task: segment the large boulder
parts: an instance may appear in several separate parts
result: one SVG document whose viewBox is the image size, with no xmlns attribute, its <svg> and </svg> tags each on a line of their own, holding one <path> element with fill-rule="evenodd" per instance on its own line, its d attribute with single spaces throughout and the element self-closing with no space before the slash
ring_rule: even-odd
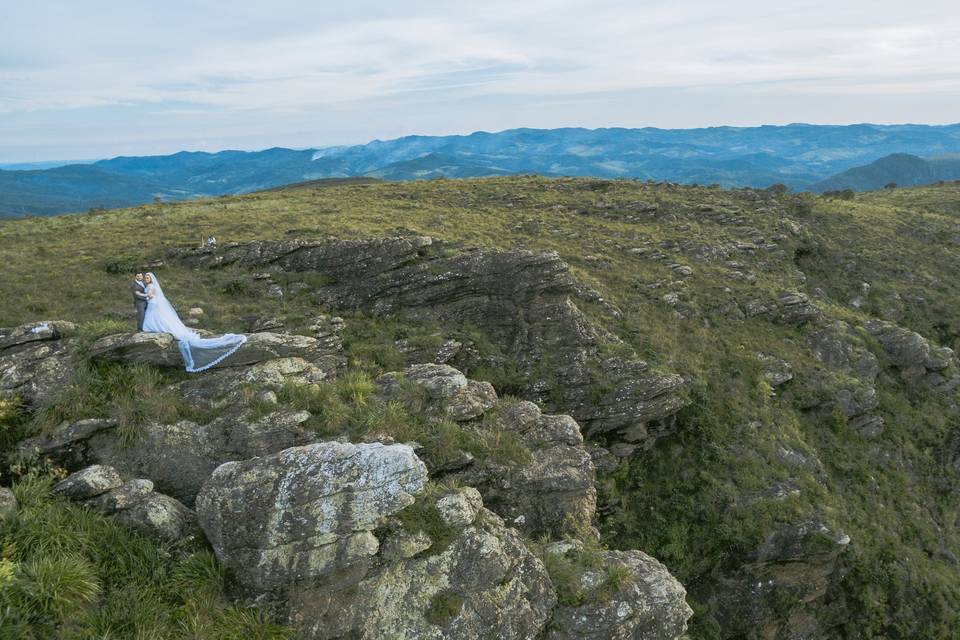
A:
<svg viewBox="0 0 960 640">
<path fill-rule="evenodd" d="M 118 334 L 105 336 L 95 341 L 90 347 L 88 353 L 93 359 L 131 364 L 148 364 L 156 366 L 171 367 L 182 366 L 183 361 L 175 340 L 171 334 L 163 333 L 140 333 Z"/>
<path fill-rule="evenodd" d="M 798 292 L 783 291 L 778 294 L 776 302 L 777 310 L 774 320 L 780 323 L 793 326 L 801 326 L 810 322 L 816 322 L 822 318 L 822 312 L 817 306 L 810 302 L 806 294 Z"/>
<path fill-rule="evenodd" d="M 868 383 L 872 384 L 879 372 L 879 361 L 865 346 L 861 337 L 844 321 L 837 320 L 815 330 L 808 334 L 807 343 L 813 355 L 819 360 L 832 368 L 846 372 Z"/>
<path fill-rule="evenodd" d="M 440 640 L 472 640 L 476 638 L 496 638 L 502 640 L 523 640 L 541 636 L 557 598 L 546 570 L 515 530 L 506 527 L 500 518 L 483 508 L 476 494 L 469 488 L 434 498 L 448 528 L 450 539 L 439 549 L 428 543 L 427 549 L 401 558 L 388 551 L 398 548 L 419 549 L 409 541 L 414 535 L 397 523 L 387 529 L 382 551 L 361 580 L 342 584 L 302 585 L 286 595 L 287 619 L 303 640 L 330 640 L 349 637 L 382 640 L 409 638 Z"/>
<path fill-rule="evenodd" d="M 150 492 L 126 508 L 117 511 L 112 517 L 117 522 L 139 531 L 145 535 L 170 543 L 177 543 L 188 539 L 195 535 L 198 529 L 195 513 L 174 498 L 160 493 Z"/>
<path fill-rule="evenodd" d="M 957 371 L 957 360 L 953 350 L 948 347 L 931 345 L 928 340 L 919 334 L 889 322 L 878 320 L 871 320 L 864 323 L 864 328 L 878 340 L 890 363 L 904 379 L 913 384 L 922 384 L 929 388 L 946 391 L 953 390 L 960 386 L 960 376 Z"/>
<path fill-rule="evenodd" d="M 239 462 L 229 462 L 217 468 L 197 496 L 196 509 L 202 526 L 219 560 L 234 571 L 241 583 L 251 590 L 268 591 L 302 581 L 318 581 L 368 561 L 377 551 L 380 544 L 372 532 L 381 519 L 411 504 L 426 482 L 426 468 L 407 445 L 326 443 L 290 448 L 271 455 Z"/>
</svg>

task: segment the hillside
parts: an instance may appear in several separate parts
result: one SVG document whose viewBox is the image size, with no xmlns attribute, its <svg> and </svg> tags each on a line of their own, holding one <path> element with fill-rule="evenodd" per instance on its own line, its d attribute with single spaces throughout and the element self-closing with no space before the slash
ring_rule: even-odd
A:
<svg viewBox="0 0 960 640">
<path fill-rule="evenodd" d="M 441 177 L 455 178 L 535 173 L 546 176 L 589 176 L 607 178 L 633 178 L 736 187 L 766 187 L 780 182 L 796 190 L 806 190 L 835 174 L 897 152 L 927 156 L 960 153 L 960 126 L 872 125 L 829 126 L 796 124 L 787 126 L 719 127 L 700 129 L 523 129 L 445 136 L 412 136 L 360 145 L 300 150 L 274 148 L 256 152 L 226 151 L 215 153 L 183 152 L 167 156 L 120 157 L 84 165 L 32 171 L 0 171 L 0 217 L 87 211 L 91 207 L 114 207 L 152 202 L 156 198 L 175 200 L 226 194 L 240 194 L 317 179 L 367 176 L 392 180 L 408 180 Z"/>
<path fill-rule="evenodd" d="M 960 370 L 954 350 L 960 345 L 960 184 L 872 192 L 847 200 L 755 190 L 602 179 L 513 177 L 311 186 L 81 215 L 0 221 L 0 390 L 6 393 L 0 447 L 22 455 L 3 467 L 0 484 L 12 487 L 19 512 L 0 496 L 0 515 L 0 579 L 15 585 L 0 601 L 0 633 L 39 637 L 68 626 L 79 637 L 295 637 L 576 638 L 632 637 L 716 639 L 948 638 L 960 624 L 960 438 Z M 232 363 L 195 377 L 178 371 L 179 355 L 168 339 L 133 334 L 128 279 L 135 268 L 153 269 L 179 310 L 204 330 L 248 332 L 250 342 Z M 37 602 L 42 572 L 71 572 L 71 590 Z M 141 505 L 162 504 L 173 515 L 160 525 L 144 521 Z M 88 510 L 46 491 L 69 472 L 80 472 L 57 492 L 85 500 Z M 375 478 L 377 485 L 344 492 L 340 478 Z M 305 522 L 324 539 L 307 537 L 282 522 Z M 218 237 L 216 250 L 195 247 L 207 234 Z M 45 559 L 39 549 L 66 549 Z"/>
<path fill-rule="evenodd" d="M 908 154 L 899 153 L 887 156 L 864 166 L 849 169 L 816 185 L 815 190 L 820 192 L 834 190 L 851 189 L 855 191 L 870 191 L 880 189 L 889 185 L 904 186 L 920 186 L 936 182 L 960 179 L 960 157 L 922 158 Z"/>
</svg>

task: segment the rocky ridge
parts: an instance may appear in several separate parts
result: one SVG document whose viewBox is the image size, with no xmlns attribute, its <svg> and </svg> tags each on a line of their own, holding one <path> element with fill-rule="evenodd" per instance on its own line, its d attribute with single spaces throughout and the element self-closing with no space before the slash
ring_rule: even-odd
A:
<svg viewBox="0 0 960 640">
<path fill-rule="evenodd" d="M 488 429 L 511 431 L 532 455 L 510 462 L 463 457 L 457 466 L 433 469 L 417 455 L 418 443 L 322 441 L 306 425 L 310 412 L 291 410 L 273 398 L 274 408 L 263 413 L 264 397 L 288 384 L 310 385 L 340 375 L 343 362 L 336 339 L 325 343 L 284 334 L 251 335 L 250 342 L 259 346 L 238 361 L 171 384 L 170 388 L 195 407 L 220 407 L 221 413 L 208 422 L 147 423 L 130 441 L 112 417 L 66 422 L 19 444 L 15 455 L 22 459 L 40 456 L 74 471 L 56 486 L 53 492 L 176 547 L 202 534 L 237 580 L 236 598 L 266 609 L 293 628 L 300 638 L 476 638 L 579 638 L 624 637 L 679 638 L 692 612 L 685 601 L 685 590 L 660 563 L 638 551 L 614 551 L 594 569 L 585 565 L 574 570 L 584 595 L 580 603 L 559 602 L 548 559 L 565 551 L 540 547 L 526 536 L 548 534 L 596 536 L 589 532 L 595 509 L 594 469 L 576 421 L 565 415 L 544 415 L 534 403 L 500 400 L 490 384 L 471 380 L 449 365 L 421 364 L 382 376 L 376 383 L 378 402 L 397 402 L 403 389 L 421 392 L 428 415 L 455 421 L 479 434 Z M 96 362 L 171 367 L 169 340 L 150 334 L 118 334 L 97 339 L 81 356 L 78 340 L 67 331 L 13 344 L 0 352 L 0 365 L 13 372 L 7 393 L 32 389 L 33 373 L 59 376 L 67 384 L 71 358 L 90 357 Z M 31 366 L 21 371 L 19 353 L 33 348 Z M 51 363 L 44 363 L 36 343 L 45 343 Z M 40 403 L 45 396 L 24 394 L 26 401 Z M 6 335 L 28 335 L 31 327 L 22 327 Z"/>
</svg>

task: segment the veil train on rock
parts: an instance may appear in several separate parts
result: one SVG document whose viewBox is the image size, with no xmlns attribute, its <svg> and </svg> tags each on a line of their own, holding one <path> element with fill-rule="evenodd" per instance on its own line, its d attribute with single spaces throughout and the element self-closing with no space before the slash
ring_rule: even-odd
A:
<svg viewBox="0 0 960 640">
<path fill-rule="evenodd" d="M 247 340 L 245 335 L 228 333 L 217 337 L 203 338 L 195 331 L 187 327 L 182 321 L 163 293 L 160 283 L 155 274 L 149 273 L 155 289 L 155 297 L 148 306 L 147 314 L 144 320 L 143 332 L 170 333 L 178 342 L 178 346 L 184 361 L 186 372 L 200 372 L 215 366 L 238 350 Z"/>
</svg>

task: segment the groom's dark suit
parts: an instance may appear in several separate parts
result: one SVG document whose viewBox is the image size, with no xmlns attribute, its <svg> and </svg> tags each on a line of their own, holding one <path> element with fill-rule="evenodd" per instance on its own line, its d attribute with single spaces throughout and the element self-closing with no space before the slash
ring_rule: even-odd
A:
<svg viewBox="0 0 960 640">
<path fill-rule="evenodd" d="M 131 285 L 131 289 L 134 299 L 135 307 L 137 311 L 138 319 L 137 327 L 138 331 L 142 331 L 147 305 L 148 296 L 145 292 L 145 286 L 141 281 L 134 280 Z"/>
</svg>

